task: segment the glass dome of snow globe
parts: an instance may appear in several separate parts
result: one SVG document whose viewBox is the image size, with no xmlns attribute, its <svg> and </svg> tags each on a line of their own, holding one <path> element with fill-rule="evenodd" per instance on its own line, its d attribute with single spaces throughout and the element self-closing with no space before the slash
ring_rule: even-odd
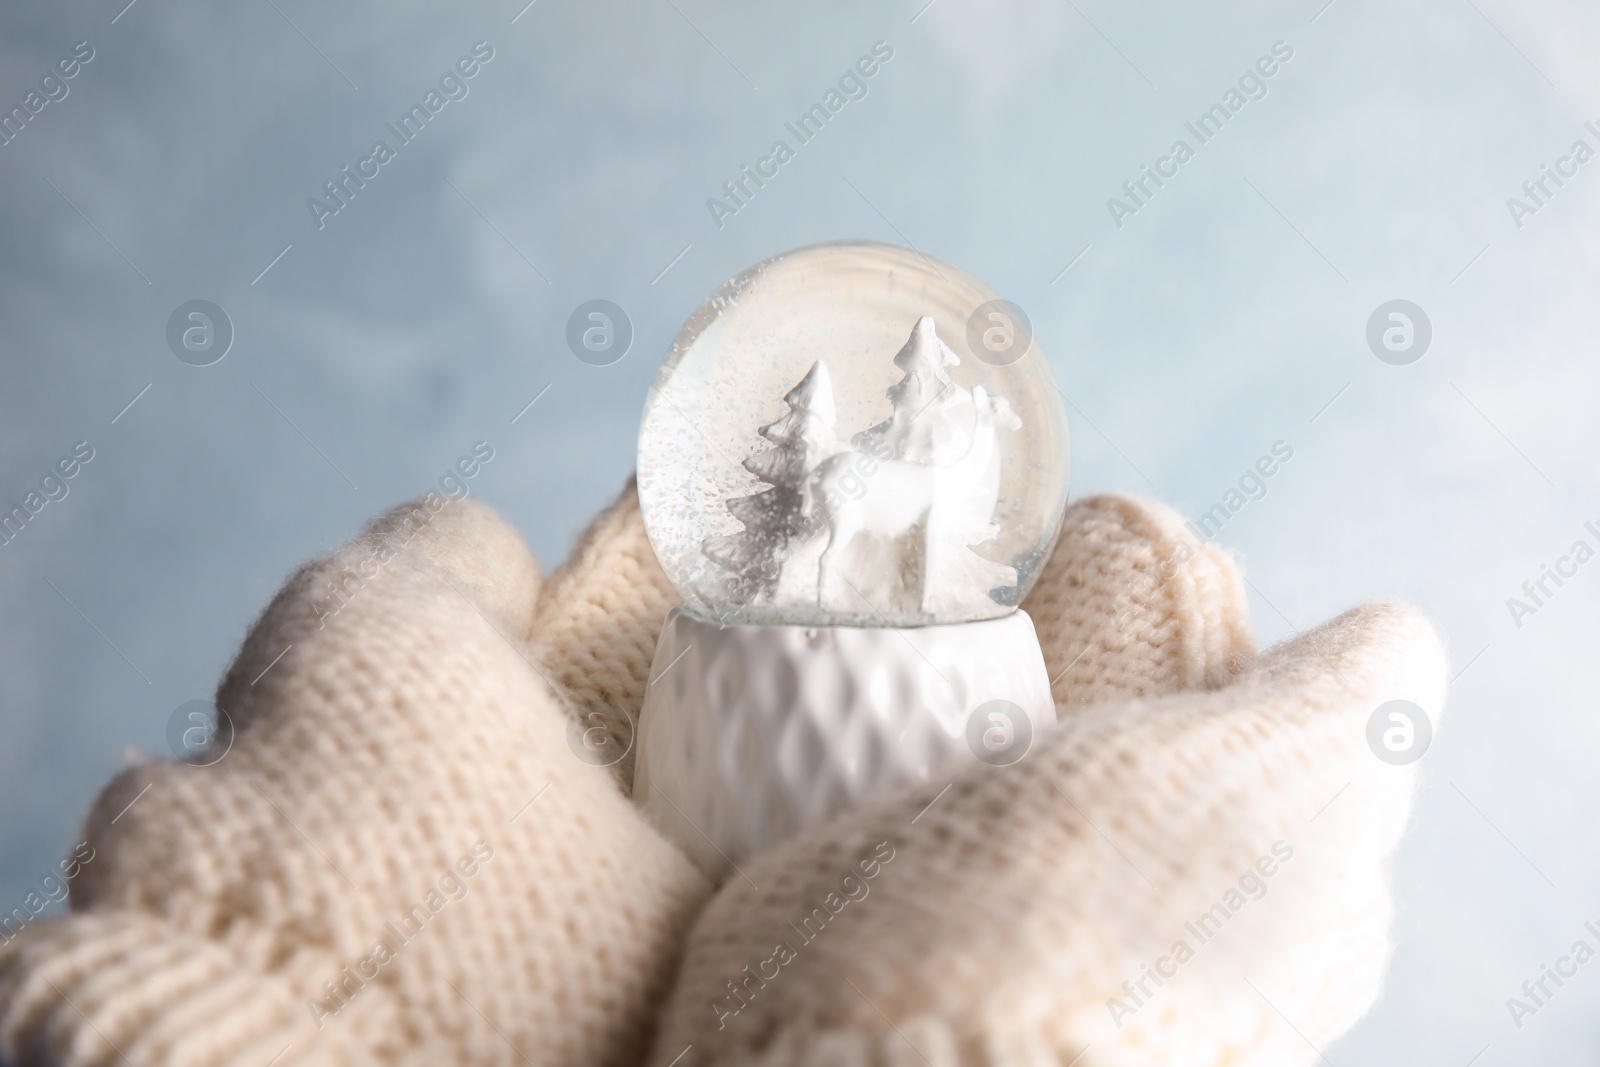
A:
<svg viewBox="0 0 1600 1067">
<path fill-rule="evenodd" d="M 973 276 L 917 252 L 876 242 L 850 241 L 804 247 L 755 264 L 708 298 L 685 323 L 668 352 L 647 400 L 639 437 L 638 491 L 646 529 L 659 561 L 692 613 L 721 624 L 908 627 L 996 618 L 1014 611 L 1037 578 L 1058 534 L 1068 489 L 1069 441 L 1064 399 L 1024 316 Z"/>
</svg>

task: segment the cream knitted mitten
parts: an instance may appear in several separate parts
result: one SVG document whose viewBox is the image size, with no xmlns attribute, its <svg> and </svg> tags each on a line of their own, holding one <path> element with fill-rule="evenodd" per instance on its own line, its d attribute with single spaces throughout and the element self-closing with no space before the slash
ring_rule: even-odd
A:
<svg viewBox="0 0 1600 1067">
<path fill-rule="evenodd" d="M 1354 610 L 1255 659 L 1239 575 L 1225 555 L 1197 545 L 1175 513 L 1125 497 L 1097 497 L 1072 506 L 1056 553 L 1025 607 L 1036 620 L 1063 722 L 1012 767 L 979 766 L 851 811 L 744 867 L 699 916 L 651 1060 L 664 1067 L 689 1048 L 695 1063 L 786 1065 L 1260 1065 L 1310 1064 L 1376 1000 L 1389 952 L 1390 903 L 1382 868 L 1409 814 L 1413 771 L 1378 761 L 1365 743 L 1367 717 L 1388 698 L 1412 699 L 1436 722 L 1446 686 L 1443 647 L 1431 626 L 1411 608 L 1383 603 Z"/>
<path fill-rule="evenodd" d="M 1354 612 L 1255 661 L 1237 571 L 1163 508 L 1113 496 L 1073 504 L 1060 544 L 1030 602 L 1064 721 L 1015 766 L 977 769 L 878 800 L 760 858 L 714 896 L 693 867 L 639 818 L 625 796 L 630 763 L 597 768 L 574 755 L 568 714 L 622 751 L 636 721 L 655 638 L 674 596 L 648 548 L 631 486 L 543 587 L 521 541 L 492 513 L 471 503 L 399 508 L 341 551 L 296 573 L 256 625 L 218 692 L 238 732 L 231 752 L 210 768 L 151 763 L 113 781 L 87 820 L 95 857 L 73 884 L 72 914 L 0 943 L 0 1061 L 7 1064 L 640 1063 L 651 1043 L 653 1063 L 966 1063 L 1195 1064 L 1308 1062 L 1373 1001 L 1387 956 L 1388 900 L 1381 869 L 1408 812 L 1411 776 L 1365 751 L 1365 717 L 1383 700 L 1403 695 L 1436 716 L 1443 692 L 1443 653 L 1430 627 L 1409 609 L 1383 605 Z"/>
<path fill-rule="evenodd" d="M 257 622 L 220 687 L 217 702 L 238 729 L 232 750 L 212 767 L 156 762 L 126 772 L 107 787 L 86 822 L 95 857 L 72 884 L 70 918 L 31 926 L 0 949 L 0 1061 L 9 1064 L 293 1065 L 380 1062 L 415 1064 L 636 1064 L 642 1055 L 689 923 L 710 889 L 688 861 L 638 818 L 610 770 L 584 763 L 569 750 L 566 709 L 539 672 L 582 683 L 585 667 L 644 671 L 645 637 L 616 634 L 604 596 L 633 582 L 628 559 L 611 555 L 598 591 L 561 575 L 541 592 L 536 566 L 515 531 L 485 506 L 465 502 L 406 506 L 375 522 L 360 539 L 295 574 Z M 578 689 L 627 701 L 638 689 L 600 677 Z M 546 632 L 562 660 L 556 673 L 543 668 L 538 638 Z"/>
</svg>

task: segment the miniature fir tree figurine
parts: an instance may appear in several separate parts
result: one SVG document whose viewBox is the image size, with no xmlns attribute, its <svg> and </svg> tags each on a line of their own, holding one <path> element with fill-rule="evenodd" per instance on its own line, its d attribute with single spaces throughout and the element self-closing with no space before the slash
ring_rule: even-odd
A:
<svg viewBox="0 0 1600 1067">
<path fill-rule="evenodd" d="M 826 365 L 819 360 L 783 398 L 790 410 L 759 433 L 777 447 L 747 458 L 742 466 L 771 487 L 748 496 L 729 500 L 725 506 L 746 527 L 740 532 L 706 539 L 702 548 L 704 555 L 736 575 L 741 599 L 770 598 L 793 547 L 806 540 L 813 530 L 814 522 L 806 513 L 801 487 L 811 469 L 846 447 L 835 435 L 835 408 L 831 379 Z"/>
<path fill-rule="evenodd" d="M 807 605 L 841 611 L 891 612 L 931 619 L 981 595 L 1001 602 L 1018 581 L 1015 567 L 990 561 L 975 549 L 997 533 L 994 512 L 1000 489 L 1001 449 L 997 434 L 1021 428 L 1007 401 L 978 385 L 969 389 L 952 380 L 944 368 L 960 364 L 957 355 L 938 337 L 932 317 L 923 316 L 893 361 L 905 376 L 886 390 L 891 415 L 846 443 L 837 436 L 832 385 L 826 365 L 818 361 L 784 397 L 790 411 L 759 431 L 776 448 L 747 458 L 742 466 L 771 487 L 726 503 L 744 530 L 702 541 L 701 553 L 728 573 L 726 588 L 738 604 Z"/>
<path fill-rule="evenodd" d="M 920 591 L 915 597 L 911 588 L 879 590 L 887 600 L 898 596 L 916 600 L 924 610 L 933 611 L 974 589 L 997 592 L 1016 585 L 1016 568 L 992 562 L 978 553 L 975 547 L 993 538 L 999 529 L 991 517 L 999 492 L 1001 460 L 993 439 L 996 429 L 1015 429 L 1009 407 L 990 419 L 978 410 L 973 392 L 954 382 L 944 368 L 959 365 L 960 359 L 938 335 L 933 318 L 922 316 L 893 361 L 906 375 L 885 392 L 892 406 L 890 418 L 854 436 L 852 443 L 857 450 L 879 458 L 944 468 L 937 529 L 927 529 L 934 513 L 924 516 L 916 559 Z M 877 571 L 883 565 L 858 551 L 858 572 L 864 565 Z"/>
<path fill-rule="evenodd" d="M 938 337 L 932 317 L 924 316 L 917 321 L 907 341 L 894 358 L 894 365 L 906 373 L 904 378 L 885 392 L 893 407 L 890 418 L 856 435 L 852 443 L 858 450 L 878 457 L 944 465 L 962 454 L 969 442 L 972 421 L 971 394 L 954 382 L 943 368 L 960 364 L 959 357 Z"/>
</svg>

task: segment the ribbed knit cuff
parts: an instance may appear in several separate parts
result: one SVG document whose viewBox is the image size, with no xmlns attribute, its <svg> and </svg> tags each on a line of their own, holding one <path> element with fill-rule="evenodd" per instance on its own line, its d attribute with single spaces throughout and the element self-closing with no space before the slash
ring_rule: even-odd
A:
<svg viewBox="0 0 1600 1067">
<path fill-rule="evenodd" d="M 174 927 L 141 911 L 117 911 L 76 915 L 34 923 L 0 947 L 0 1062 L 47 1062 L 65 1067 L 242 1065 L 264 1067 L 292 1053 L 295 1065 L 345 1062 L 349 1050 L 338 1046 L 352 1034 L 318 1030 L 286 980 L 245 970 L 223 944 Z"/>
</svg>

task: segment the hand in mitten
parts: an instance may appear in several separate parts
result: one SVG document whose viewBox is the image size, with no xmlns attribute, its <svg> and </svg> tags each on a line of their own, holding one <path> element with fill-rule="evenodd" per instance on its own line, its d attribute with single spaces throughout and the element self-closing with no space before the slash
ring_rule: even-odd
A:
<svg viewBox="0 0 1600 1067">
<path fill-rule="evenodd" d="M 216 703 L 235 729 L 231 751 L 208 767 L 161 761 L 127 771 L 107 787 L 86 821 L 93 858 L 73 882 L 69 917 L 33 924 L 0 948 L 0 1064 L 279 1066 L 340 1063 L 597 1065 L 639 1063 L 685 932 L 709 888 L 691 864 L 637 817 L 612 768 L 586 764 L 569 747 L 566 699 L 614 723 L 619 705 L 637 711 L 654 639 L 649 630 L 669 610 L 668 589 L 639 531 L 631 504 L 598 522 L 569 567 L 543 583 L 518 534 L 486 507 L 434 497 L 377 519 L 357 540 L 295 574 L 260 617 L 219 687 Z"/>
<path fill-rule="evenodd" d="M 1391 909 L 1383 868 L 1409 813 L 1412 772 L 1377 760 L 1364 739 L 1368 715 L 1389 698 L 1411 699 L 1436 720 L 1444 692 L 1444 654 L 1432 627 L 1409 607 L 1381 604 L 1356 609 L 1255 659 L 1239 574 L 1221 553 L 1198 545 L 1168 509 L 1106 496 L 1071 506 L 1060 543 L 1025 607 L 1036 621 L 1062 721 L 1012 767 L 977 765 L 853 810 L 742 867 L 698 917 L 651 1062 L 708 1064 L 1145 1065 L 1307 1065 L 1376 1000 L 1388 956 Z"/>
<path fill-rule="evenodd" d="M 1365 609 L 1252 665 L 1239 581 L 1225 558 L 1195 545 L 1166 511 L 1111 497 L 1075 504 L 1055 556 L 1030 601 L 1065 722 L 1013 768 L 976 767 L 943 784 L 880 798 L 748 866 L 693 923 L 710 887 L 627 803 L 628 760 L 600 769 L 573 757 L 564 702 L 609 743 L 624 746 L 671 592 L 650 554 L 630 489 L 543 588 L 516 536 L 483 508 L 454 504 L 421 524 L 396 511 L 336 555 L 301 570 L 263 615 L 218 693 L 239 735 L 229 756 L 208 769 L 161 763 L 130 772 L 109 786 L 88 821 L 96 858 L 74 884 L 73 914 L 0 945 L 0 1061 L 21 1063 L 515 1062 L 636 1063 L 654 1030 L 657 1062 L 1018 1062 L 1036 1053 L 1084 1063 L 1292 1062 L 1315 1055 L 1287 1035 L 1325 1041 L 1375 996 L 1386 952 L 1387 906 L 1380 868 L 1404 818 L 1410 778 L 1363 751 L 1365 712 L 1391 694 L 1438 709 L 1440 652 L 1427 626 L 1401 608 Z M 1171 948 L 1192 919 L 1211 935 L 1176 965 Z"/>
</svg>

